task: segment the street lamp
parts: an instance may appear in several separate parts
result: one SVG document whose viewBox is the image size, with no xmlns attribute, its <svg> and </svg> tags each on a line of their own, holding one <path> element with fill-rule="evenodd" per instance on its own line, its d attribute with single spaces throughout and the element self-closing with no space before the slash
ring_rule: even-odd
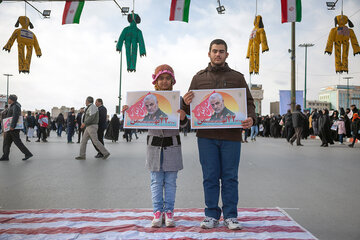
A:
<svg viewBox="0 0 360 240">
<path fill-rule="evenodd" d="M 10 74 L 4 74 L 2 75 L 7 76 L 7 91 L 6 104 L 8 102 L 9 90 L 9 77 L 14 75 Z"/>
<path fill-rule="evenodd" d="M 219 15 L 220 14 L 224 14 L 225 12 L 225 8 L 222 4 L 221 6 L 220 0 L 218 0 L 219 7 L 216 8 Z"/>
<path fill-rule="evenodd" d="M 307 84 L 306 86 L 307 82 L 307 48 L 310 47 L 314 46 L 314 44 L 308 43 L 304 44 L 300 44 L 299 47 L 305 47 L 305 73 L 304 90 L 304 111 L 306 108 L 306 100 L 307 88 Z"/>
<path fill-rule="evenodd" d="M 349 80 L 353 78 L 354 77 L 342 77 L 347 80 L 347 108 L 350 108 L 349 99 L 350 99 L 349 86 Z"/>
</svg>

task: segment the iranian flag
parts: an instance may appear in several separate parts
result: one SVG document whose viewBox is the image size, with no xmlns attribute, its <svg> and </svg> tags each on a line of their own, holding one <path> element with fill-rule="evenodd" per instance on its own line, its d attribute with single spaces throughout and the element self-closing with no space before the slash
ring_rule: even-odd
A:
<svg viewBox="0 0 360 240">
<path fill-rule="evenodd" d="M 66 2 L 63 14 L 62 24 L 68 24 L 79 23 L 80 18 L 84 4 L 84 1 L 66 1 Z"/>
<path fill-rule="evenodd" d="M 281 7 L 282 19 L 282 23 L 287 22 L 300 22 L 301 20 L 301 0 L 281 0 Z"/>
<path fill-rule="evenodd" d="M 190 0 L 172 0 L 171 5 L 170 13 L 170 17 L 169 20 L 172 21 L 181 21 L 188 22 L 189 16 Z"/>
</svg>

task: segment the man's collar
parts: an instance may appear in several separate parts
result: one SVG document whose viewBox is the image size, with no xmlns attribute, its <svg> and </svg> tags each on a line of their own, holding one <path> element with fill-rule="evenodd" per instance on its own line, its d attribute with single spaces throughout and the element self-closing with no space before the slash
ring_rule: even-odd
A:
<svg viewBox="0 0 360 240">
<path fill-rule="evenodd" d="M 210 62 L 208 65 L 208 71 L 217 72 L 222 72 L 229 71 L 230 69 L 227 63 L 225 62 L 224 66 L 212 66 Z"/>
</svg>

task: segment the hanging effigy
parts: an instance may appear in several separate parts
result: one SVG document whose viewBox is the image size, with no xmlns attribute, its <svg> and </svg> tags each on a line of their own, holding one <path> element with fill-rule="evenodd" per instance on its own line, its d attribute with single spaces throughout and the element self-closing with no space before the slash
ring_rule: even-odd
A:
<svg viewBox="0 0 360 240">
<path fill-rule="evenodd" d="M 15 30 L 5 46 L 4 45 L 3 50 L 10 52 L 10 50 L 15 40 L 17 40 L 18 46 L 18 57 L 19 73 L 23 72 L 24 73 L 29 73 L 32 54 L 33 47 L 35 49 L 36 55 L 40 58 L 42 54 L 37 39 L 35 35 L 32 31 L 28 30 L 28 26 L 33 30 L 33 26 L 28 17 L 24 16 L 20 16 L 14 27 L 19 27 L 19 23 L 22 27 Z M 25 53 L 25 46 L 26 48 L 26 56 Z"/>
<path fill-rule="evenodd" d="M 116 46 L 116 50 L 120 52 L 122 51 L 123 42 L 125 42 L 126 55 L 127 63 L 127 71 L 131 72 L 136 71 L 136 65 L 138 45 L 139 45 L 139 47 L 140 57 L 145 56 L 146 56 L 145 44 L 141 30 L 137 27 L 137 24 L 141 22 L 141 21 L 140 17 L 136 14 L 132 13 L 128 15 L 128 21 L 131 25 L 125 28 L 124 28 L 119 38 Z"/>
<path fill-rule="evenodd" d="M 357 40 L 356 36 L 354 32 L 351 28 L 354 27 L 353 23 L 349 20 L 347 16 L 343 15 L 339 15 L 335 17 L 335 28 L 332 28 L 329 35 L 325 51 L 325 53 L 332 55 L 333 45 L 335 49 L 335 65 L 336 73 L 341 73 L 345 72 L 348 73 L 348 62 L 349 44 L 349 40 L 351 41 L 354 57 L 356 54 L 360 54 L 360 47 Z M 348 24 L 349 28 L 345 25 Z"/>
<path fill-rule="evenodd" d="M 261 43 L 262 53 L 263 53 L 270 50 L 269 49 L 263 23 L 262 21 L 262 17 L 258 14 L 255 18 L 254 23 L 254 28 L 250 34 L 248 47 L 246 59 L 247 57 L 249 60 L 249 70 L 250 74 L 259 74 L 259 57 L 260 45 Z"/>
</svg>

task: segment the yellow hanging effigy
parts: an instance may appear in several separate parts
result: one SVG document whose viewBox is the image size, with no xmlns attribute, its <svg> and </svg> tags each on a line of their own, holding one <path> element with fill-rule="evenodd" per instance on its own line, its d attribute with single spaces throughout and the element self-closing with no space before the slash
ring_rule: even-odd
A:
<svg viewBox="0 0 360 240">
<path fill-rule="evenodd" d="M 28 27 L 33 28 L 33 26 L 28 17 L 24 16 L 20 16 L 16 22 L 15 27 L 21 26 L 22 27 L 15 30 L 5 46 L 4 45 L 3 50 L 10 52 L 10 50 L 15 40 L 17 40 L 18 44 L 18 57 L 19 73 L 23 72 L 24 73 L 29 73 L 33 47 L 35 50 L 36 54 L 39 58 L 42 54 L 37 39 L 34 33 L 29 30 L 28 31 Z M 26 48 L 26 56 L 25 53 L 25 46 Z"/>
<path fill-rule="evenodd" d="M 354 57 L 356 54 L 360 54 L 360 47 L 357 40 L 356 36 L 354 32 L 351 28 L 354 27 L 353 23 L 349 20 L 347 16 L 343 15 L 339 15 L 335 17 L 335 28 L 332 28 L 329 35 L 326 47 L 325 52 L 330 55 L 332 54 L 333 46 L 334 44 L 335 52 L 335 63 L 336 73 L 340 73 L 344 72 L 348 73 L 348 62 L 349 44 L 349 40 L 351 41 Z M 350 28 L 347 27 L 346 24 L 348 24 Z"/>
<path fill-rule="evenodd" d="M 249 60 L 249 70 L 250 74 L 259 74 L 259 57 L 260 45 L 261 43 L 262 53 L 263 53 L 270 50 L 269 49 L 263 23 L 262 21 L 262 17 L 258 14 L 255 18 L 254 23 L 254 29 L 253 29 L 249 38 L 249 42 L 248 47 L 246 59 L 247 57 Z"/>
</svg>

